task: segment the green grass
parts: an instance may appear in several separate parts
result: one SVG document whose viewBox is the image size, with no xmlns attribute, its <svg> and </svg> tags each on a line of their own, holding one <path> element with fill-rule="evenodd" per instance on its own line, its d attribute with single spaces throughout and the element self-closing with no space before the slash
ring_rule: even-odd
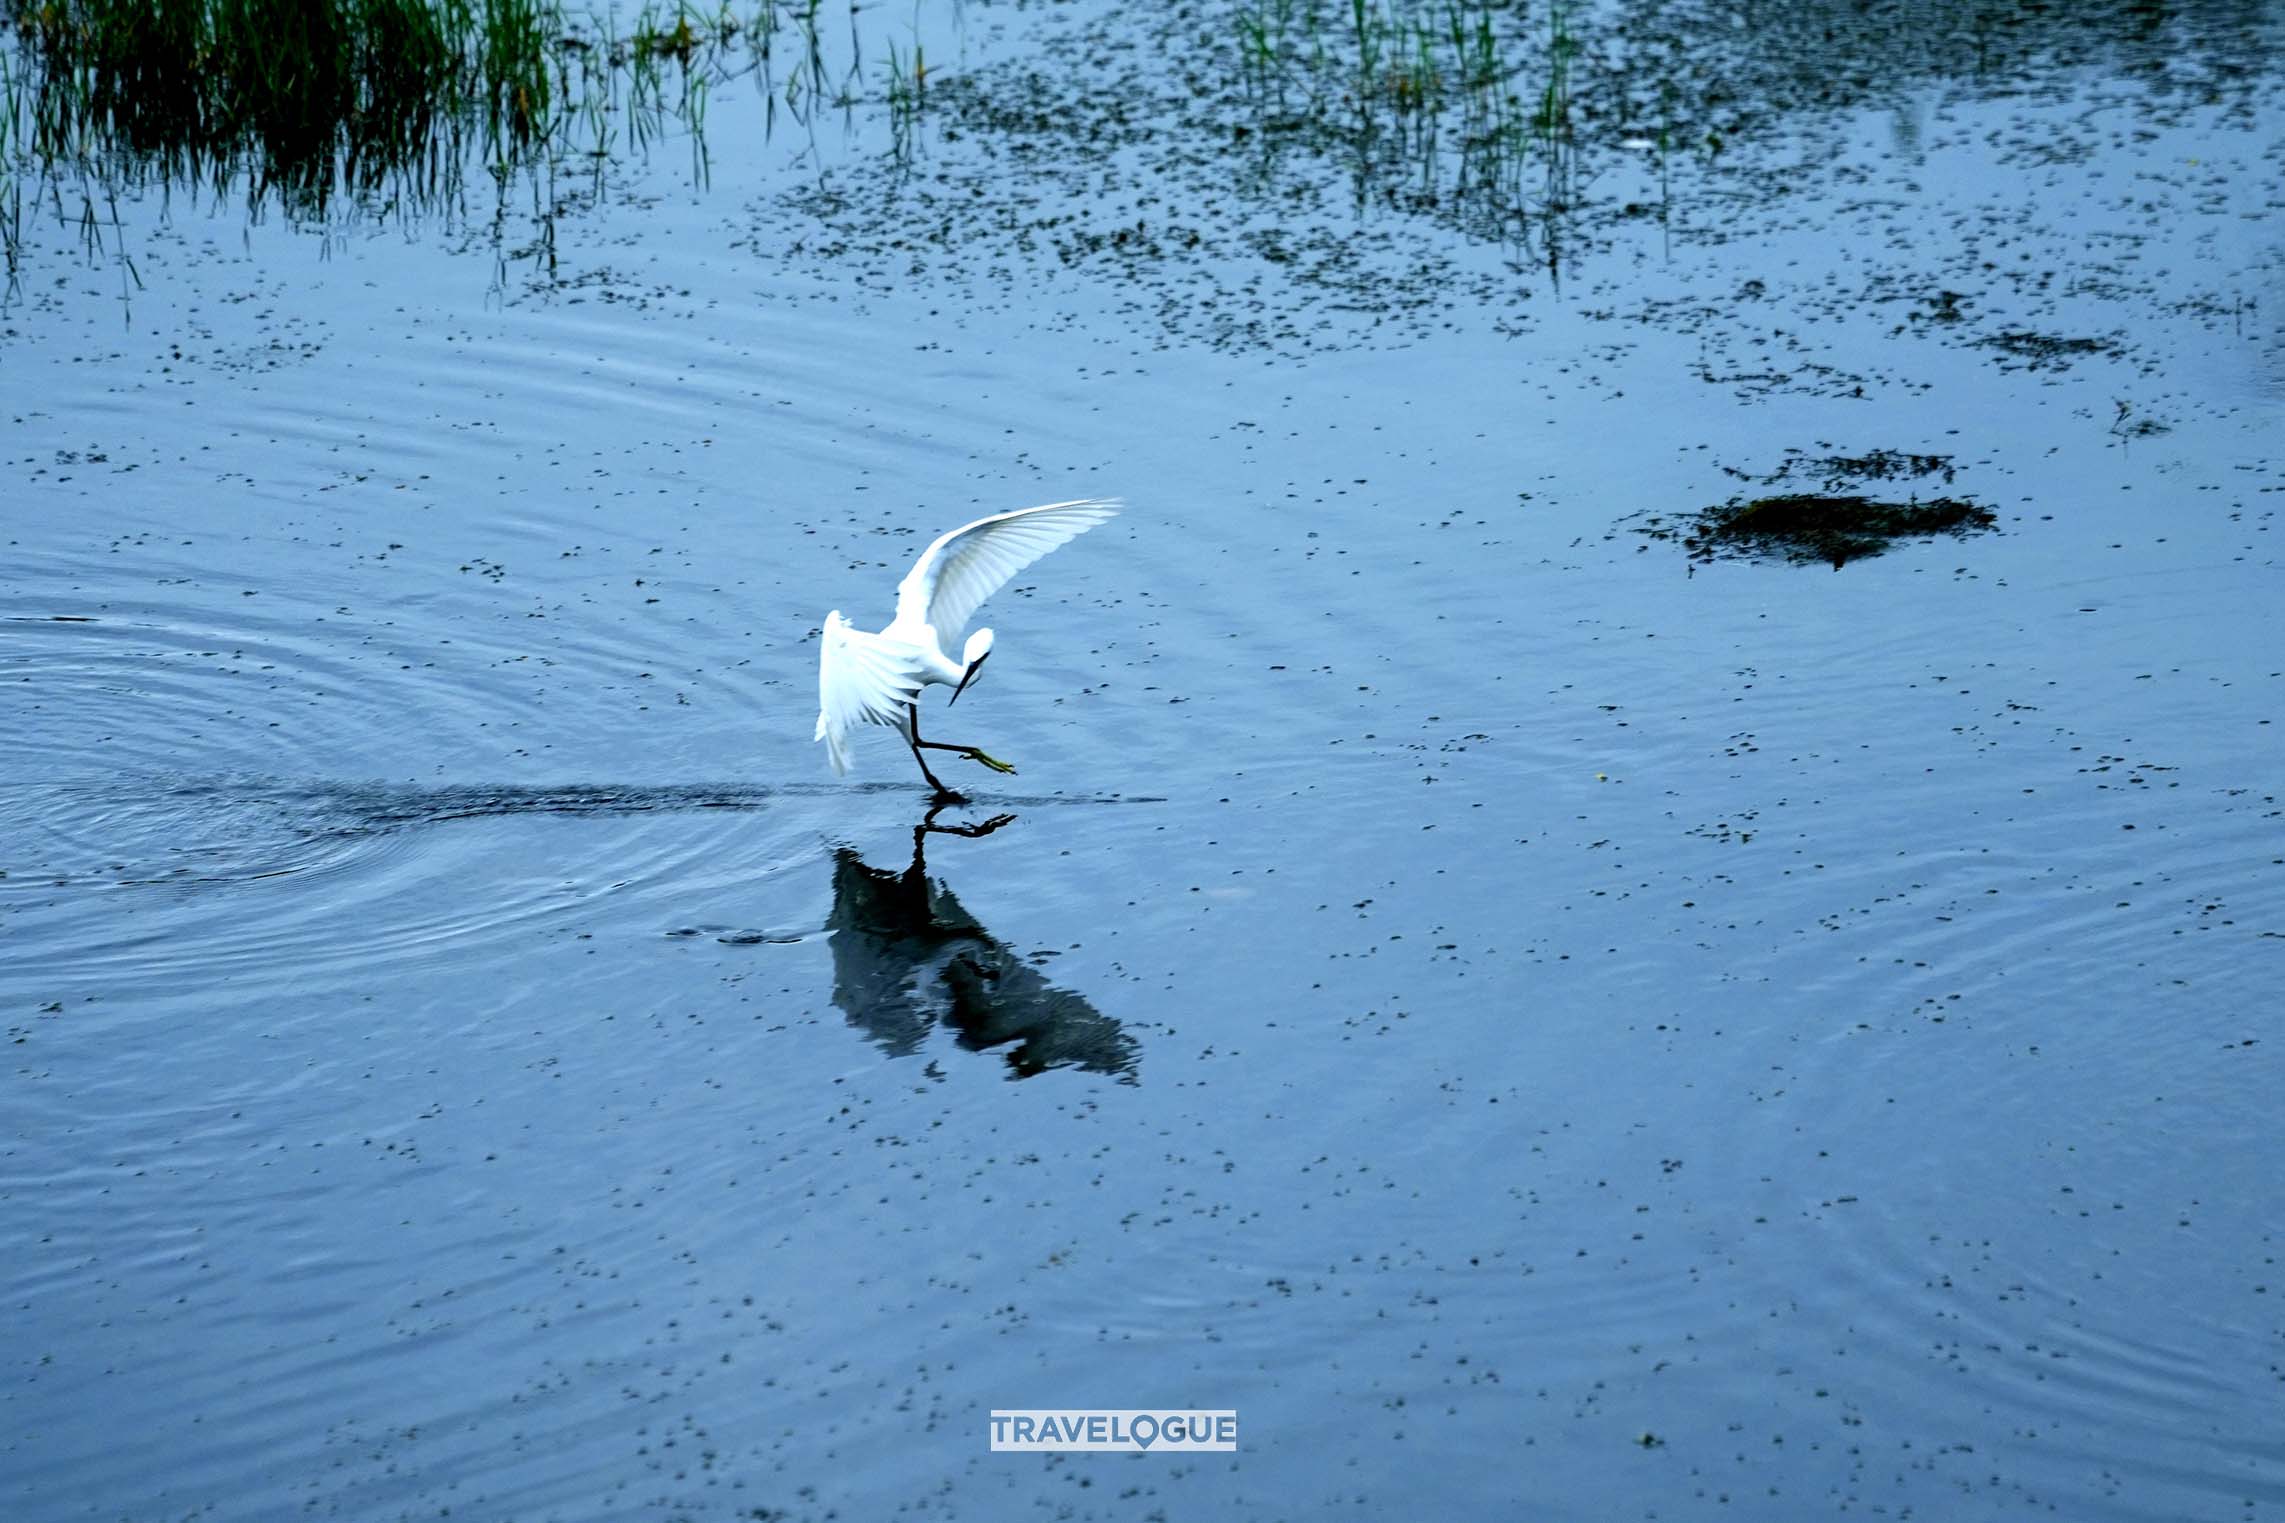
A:
<svg viewBox="0 0 2285 1523">
<path fill-rule="evenodd" d="M 827 95 L 817 0 L 761 0 L 749 6 L 645 0 L 629 21 L 621 10 L 573 10 L 560 0 L 0 0 L 0 250 L 15 273 L 25 205 L 158 182 L 278 204 L 292 216 L 324 218 L 344 199 L 423 205 L 455 202 L 473 166 L 505 188 L 519 174 L 646 149 L 674 131 L 691 139 L 694 178 L 707 174 L 704 124 L 710 91 L 723 80 L 755 71 L 771 82 L 772 43 L 781 28 L 802 37 L 783 89 L 796 106 Z"/>
<path fill-rule="evenodd" d="M 1288 149 L 1332 159 L 1350 171 L 1358 200 L 1424 214 L 1515 247 L 1518 268 L 1529 259 L 1554 275 L 1588 222 L 1578 217 L 1602 173 L 1637 193 L 1604 209 L 1664 217 L 1672 199 L 1670 170 L 1699 140 L 1687 123 L 1708 114 L 1708 100 L 1727 86 L 1691 73 L 1686 59 L 1667 51 L 1631 57 L 1606 42 L 1631 35 L 1619 19 L 1571 0 L 1239 0 L 1226 42 L 1238 96 L 1256 115 L 1237 136 L 1269 160 Z"/>
<path fill-rule="evenodd" d="M 494 150 L 512 159 L 545 144 L 555 126 L 556 81 L 548 50 L 558 18 L 537 0 L 39 0 L 17 0 L 13 15 L 11 146 L 47 165 L 79 163 L 113 152 L 194 182 L 242 173 L 294 204 L 322 206 L 340 187 L 368 187 L 419 161 L 439 139 L 477 127 Z"/>
<path fill-rule="evenodd" d="M 909 54 L 900 49 L 892 38 L 887 44 L 887 55 L 884 67 L 886 102 L 891 130 L 893 155 L 900 163 L 909 160 L 920 115 L 926 105 L 928 70 L 924 48 L 916 40 Z"/>
<path fill-rule="evenodd" d="M 1523 9 L 1502 0 L 1247 0 L 1235 17 L 1237 52 L 1246 88 L 1265 113 L 1265 131 L 1337 144 L 1352 159 L 1359 183 L 1402 184 L 1417 202 L 1461 210 L 1466 220 L 1515 233 L 1535 210 L 1539 189 L 1526 174 L 1532 164 L 1565 165 L 1569 131 L 1570 61 L 1577 48 L 1560 3 L 1550 11 L 1549 35 L 1541 39 L 1523 25 Z"/>
</svg>

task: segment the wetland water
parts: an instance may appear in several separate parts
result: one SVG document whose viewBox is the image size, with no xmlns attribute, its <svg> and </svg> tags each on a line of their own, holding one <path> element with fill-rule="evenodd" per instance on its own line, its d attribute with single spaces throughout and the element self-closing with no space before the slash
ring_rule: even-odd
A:
<svg viewBox="0 0 2285 1523">
<path fill-rule="evenodd" d="M 2285 890 L 2279 775 L 2285 132 L 2273 5 L 1594 7 L 1565 17 L 1569 129 L 1468 186 L 1451 137 L 1359 130 L 1298 32 L 1246 50 L 1285 10 L 970 3 L 870 25 L 855 99 L 792 111 L 783 72 L 722 80 L 703 133 L 437 203 L 345 195 L 319 214 L 158 176 L 13 169 L 23 193 L 0 329 L 0 1203 L 0 1513 L 10 1518 L 2010 1518 L 2266 1520 L 2285 1516 L 2285 1190 L 2276 1165 Z M 935 832 L 903 748 L 872 732 L 843 784 L 810 739 L 825 610 L 877 628 L 914 553 L 981 513 L 1099 493 L 1130 506 L 992 600 L 993 670 L 929 731 L 1014 760 Z M 1686 549 L 1674 523 L 1771 492 L 1973 502 L 1994 525 L 1830 564 Z M 990 1408 L 1237 1408 L 1236 1455 L 990 1455 Z M 881 99 L 883 45 L 920 27 L 937 72 L 917 113 Z M 1548 15 L 1504 9 L 1519 98 L 1544 99 Z"/>
</svg>

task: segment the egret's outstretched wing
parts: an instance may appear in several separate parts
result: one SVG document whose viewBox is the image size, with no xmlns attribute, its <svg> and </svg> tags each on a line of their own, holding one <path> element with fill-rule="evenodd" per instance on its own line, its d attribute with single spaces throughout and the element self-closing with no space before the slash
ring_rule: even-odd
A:
<svg viewBox="0 0 2285 1523">
<path fill-rule="evenodd" d="M 836 611 L 829 614 L 822 631 L 820 663 L 820 712 L 813 739 L 826 741 L 833 771 L 844 775 L 848 769 L 848 739 L 861 724 L 901 725 L 906 707 L 918 693 L 922 682 L 910 662 L 876 636 L 851 627 Z"/>
<path fill-rule="evenodd" d="M 897 622 L 929 624 L 947 649 L 957 649 L 966 625 L 980 605 L 1022 570 L 1075 537 L 1115 516 L 1121 504 L 1115 499 L 1084 499 L 1015 511 L 984 518 L 942 536 L 925 551 L 898 589 Z"/>
</svg>

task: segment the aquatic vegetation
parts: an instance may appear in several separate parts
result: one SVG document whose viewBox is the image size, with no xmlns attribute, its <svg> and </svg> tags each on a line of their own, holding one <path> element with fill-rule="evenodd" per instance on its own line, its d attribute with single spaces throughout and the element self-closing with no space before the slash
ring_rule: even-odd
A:
<svg viewBox="0 0 2285 1523">
<path fill-rule="evenodd" d="M 37 6 L 20 3 L 12 16 L 10 145 L 45 166 L 78 164 L 106 156 L 195 183 L 247 172 L 259 192 L 274 189 L 291 204 L 321 206 L 340 188 L 367 188 L 412 168 L 443 140 L 474 128 L 501 157 L 514 158 L 547 138 L 556 127 L 560 92 L 551 54 L 560 19 L 531 0 L 50 0 Z"/>
<path fill-rule="evenodd" d="M 1794 563 L 1828 563 L 1837 569 L 1849 561 L 1880 554 L 1898 540 L 1948 535 L 1961 536 L 1996 529 L 1996 514 L 1964 499 L 1946 498 L 1900 503 L 1880 502 L 1858 494 L 1788 493 L 1745 500 L 1736 499 L 1680 518 L 1649 514 L 1636 525 L 1638 532 L 1656 540 L 1678 542 L 1696 563 L 1726 555 L 1781 558 Z"/>
<path fill-rule="evenodd" d="M 542 182 L 567 162 L 600 166 L 624 150 L 645 151 L 672 131 L 691 140 L 693 179 L 706 179 L 705 114 L 709 92 L 728 79 L 754 75 L 773 105 L 802 116 L 814 102 L 850 97 L 856 64 L 835 75 L 820 33 L 820 0 L 767 0 L 753 9 L 646 0 L 630 20 L 616 10 L 574 11 L 557 0 L 0 0 L 0 249 L 16 272 L 25 200 L 80 201 L 91 245 L 103 235 L 97 201 L 147 183 L 243 194 L 252 210 L 274 203 L 292 218 L 324 219 L 344 206 L 457 206 L 474 166 L 505 191 L 524 175 L 543 222 L 554 214 Z"/>
<path fill-rule="evenodd" d="M 1996 351 L 2023 368 L 2054 370 L 2066 369 L 2076 359 L 2113 352 L 2116 347 L 2109 339 L 2053 336 L 2026 331 L 2005 331 L 1980 340 L 1981 345 Z"/>
<path fill-rule="evenodd" d="M 1399 179 L 1417 201 L 1447 198 L 1514 232 L 1523 208 L 1522 170 L 1533 142 L 1552 148 L 1567 132 L 1568 60 L 1572 45 L 1556 7 L 1556 41 L 1546 88 L 1528 105 L 1519 62 L 1511 61 L 1513 11 L 1485 0 L 1458 0 L 1439 6 L 1350 0 L 1336 12 L 1322 0 L 1260 0 L 1241 8 L 1236 21 L 1246 86 L 1264 112 L 1263 133 L 1276 139 L 1304 135 L 1335 143 L 1350 157 L 1361 197 L 1377 178 Z"/>
<path fill-rule="evenodd" d="M 1635 80 L 1598 82 L 1593 103 L 1581 95 L 1586 47 L 1570 0 L 1530 8 L 1499 0 L 1250 0 L 1235 18 L 1241 74 L 1259 115 L 1263 141 L 1305 143 L 1347 160 L 1359 203 L 1377 199 L 1442 216 L 1477 235 L 1538 244 L 1545 263 L 1556 264 L 1558 224 L 1579 203 L 1582 128 L 1638 133 L 1655 97 L 1661 125 L 1633 147 L 1653 146 L 1662 188 L 1675 135 L 1676 88 L 1665 79 L 1646 95 Z"/>
<path fill-rule="evenodd" d="M 1832 478 L 1883 479 L 1940 474 L 1948 482 L 1957 471 L 1952 456 L 1877 449 L 1860 456 L 1822 456 L 1809 462 Z"/>
<path fill-rule="evenodd" d="M 1766 159 L 1775 144 L 1797 153 L 1804 122 L 1830 133 L 1852 112 L 1883 105 L 1908 80 L 1974 93 L 2027 68 L 2111 58 L 2164 92 L 2186 93 L 2154 62 L 2173 42 L 2202 53 L 2198 79 L 2244 81 L 2274 46 L 2258 28 L 2241 23 L 2188 24 L 2170 11 L 2113 1 L 2066 8 L 1961 0 L 1906 6 L 1832 4 L 1738 7 L 1701 0 L 1640 0 L 1590 7 L 1573 0 L 1240 0 L 1220 41 L 1253 113 L 1240 136 L 1268 162 L 1313 156 L 1348 169 L 1357 204 L 1427 215 L 1474 235 L 1517 244 L 1516 263 L 1558 268 L 1630 239 L 1643 219 L 1695 239 L 1731 215 L 1737 196 L 1784 197 L 1790 186 Z M 2053 369 L 2088 351 L 2009 334 L 1993 342 L 2006 363 Z M 1947 326 L 1968 323 L 1967 294 L 1940 290 L 1910 320 Z M 1169 25 L 1163 47 L 1187 47 Z M 2026 151 L 2065 152 L 2050 142 Z"/>
<path fill-rule="evenodd" d="M 1958 473 L 1954 457 L 1878 448 L 1859 455 L 1788 452 L 1778 468 L 1764 476 L 1725 466 L 1727 473 L 1737 478 L 1772 485 L 1792 479 L 1818 479 L 1828 491 L 1864 481 L 1941 476 L 1948 484 Z"/>
<path fill-rule="evenodd" d="M 1679 543 L 1695 564 L 1723 557 L 1782 559 L 1794 563 L 1826 563 L 1838 568 L 1849 561 L 1879 554 L 1898 541 L 1946 535 L 1959 538 L 1997 528 L 1996 514 L 1970 501 L 1949 496 L 1898 502 L 1878 500 L 1855 490 L 1865 482 L 1936 478 L 1951 484 L 1959 470 L 1953 456 L 1880 448 L 1853 454 L 1835 452 L 1821 443 L 1816 453 L 1791 448 L 1766 476 L 1725 465 L 1727 475 L 1765 487 L 1791 485 L 1791 490 L 1728 501 L 1690 514 L 1644 513 L 1625 522 L 1648 539 Z"/>
<path fill-rule="evenodd" d="M 928 70 L 924 48 L 917 41 L 909 55 L 901 51 L 893 39 L 888 42 L 885 68 L 885 101 L 889 116 L 893 154 L 900 161 L 908 160 L 912 152 L 915 132 L 926 101 Z"/>
<path fill-rule="evenodd" d="M 2115 414 L 2107 432 L 2125 443 L 2137 438 L 2147 438 L 2171 432 L 2171 425 L 2146 415 L 2137 415 L 2133 402 L 2117 398 L 2114 402 Z"/>
</svg>

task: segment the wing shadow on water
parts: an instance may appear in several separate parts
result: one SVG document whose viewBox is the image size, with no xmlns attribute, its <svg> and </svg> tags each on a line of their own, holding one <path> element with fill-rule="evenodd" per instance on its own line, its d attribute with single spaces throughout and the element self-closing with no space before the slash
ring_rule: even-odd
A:
<svg viewBox="0 0 2285 1523">
<path fill-rule="evenodd" d="M 828 925 L 834 968 L 833 999 L 852 1024 L 893 1056 L 916 1054 L 938 1024 L 953 1031 L 961 1047 L 978 1052 L 1003 1048 L 1013 1078 L 1026 1078 L 1054 1068 L 1073 1067 L 1137 1083 L 1138 1047 L 1122 1026 L 1075 993 L 1053 986 L 1027 961 L 988 933 L 945 886 L 929 877 L 923 856 L 930 833 L 982 837 L 1014 819 L 1006 813 L 977 826 L 937 826 L 934 811 L 914 831 L 913 861 L 900 871 L 872 867 L 847 847 L 835 853 L 833 906 Z"/>
</svg>

